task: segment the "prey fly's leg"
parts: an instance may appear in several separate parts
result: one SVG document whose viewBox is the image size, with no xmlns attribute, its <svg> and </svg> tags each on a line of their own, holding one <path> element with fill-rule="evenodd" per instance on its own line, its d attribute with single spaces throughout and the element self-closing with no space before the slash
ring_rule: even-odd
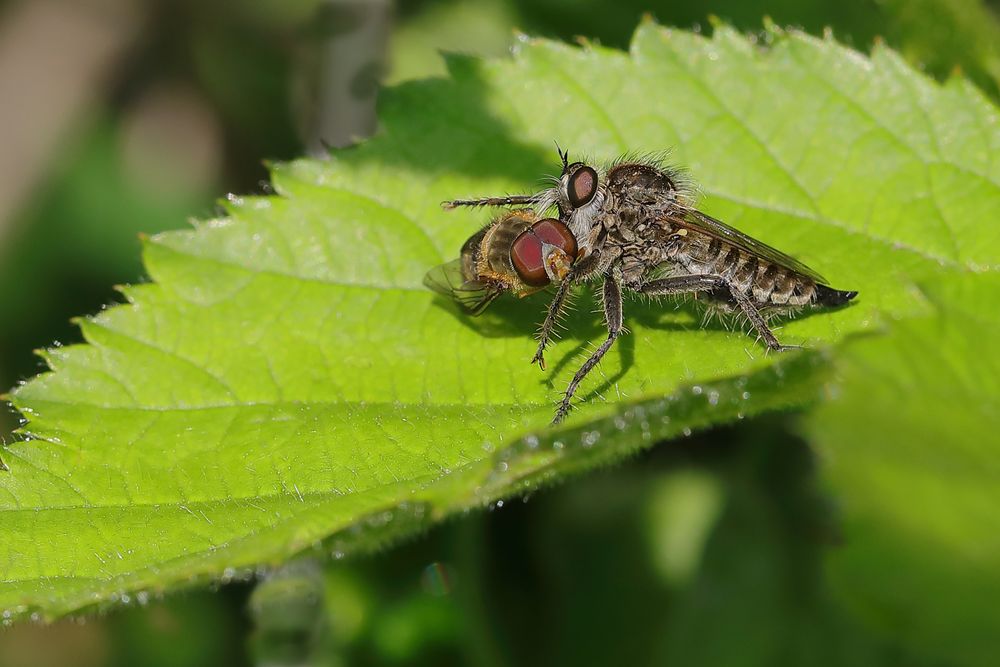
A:
<svg viewBox="0 0 1000 667">
<path fill-rule="evenodd" d="M 501 197 L 488 197 L 475 199 L 455 200 L 444 201 L 441 205 L 444 209 L 449 210 L 459 207 L 467 206 L 471 207 L 488 206 L 497 207 L 523 205 L 532 205 L 537 203 L 541 200 L 539 195 L 513 195 Z"/>
<path fill-rule="evenodd" d="M 637 291 L 652 296 L 660 296 L 713 291 L 721 287 L 725 287 L 768 347 L 773 350 L 780 351 L 798 348 L 800 346 L 787 346 L 780 343 L 768 326 L 764 318 L 748 296 L 721 276 L 706 274 L 695 274 L 671 277 L 651 281 L 639 287 Z"/>
<path fill-rule="evenodd" d="M 620 286 L 612 275 L 606 274 L 603 285 L 603 303 L 608 331 L 608 337 L 591 355 L 575 374 L 563 396 L 552 423 L 557 424 L 564 419 L 571 408 L 571 400 L 579 385 L 586 376 L 600 361 L 621 333 L 622 329 L 622 296 Z"/>
<path fill-rule="evenodd" d="M 530 363 L 538 363 L 541 369 L 545 370 L 544 352 L 560 315 L 565 301 L 570 289 L 577 279 L 586 275 L 592 271 L 596 263 L 596 255 L 590 254 L 575 264 L 568 274 L 559 284 L 556 294 L 549 306 L 546 317 L 540 329 L 537 350 Z"/>
</svg>

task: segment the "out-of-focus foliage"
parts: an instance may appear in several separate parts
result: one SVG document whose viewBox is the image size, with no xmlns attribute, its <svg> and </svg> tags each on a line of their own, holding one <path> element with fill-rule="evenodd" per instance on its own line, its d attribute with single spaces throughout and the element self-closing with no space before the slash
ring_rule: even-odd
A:
<svg viewBox="0 0 1000 667">
<path fill-rule="evenodd" d="M 935 315 L 893 323 L 887 336 L 856 340 L 837 361 L 842 375 L 835 398 L 808 420 L 807 434 L 819 449 L 842 509 L 846 542 L 829 557 L 835 587 L 867 621 L 884 633 L 896 635 L 916 646 L 971 663 L 989 665 L 1000 651 L 996 602 L 1000 593 L 1000 464 L 997 449 L 1000 415 L 1000 317 L 997 307 L 1000 278 L 996 272 L 953 277 L 924 286 L 935 308 Z"/>
</svg>

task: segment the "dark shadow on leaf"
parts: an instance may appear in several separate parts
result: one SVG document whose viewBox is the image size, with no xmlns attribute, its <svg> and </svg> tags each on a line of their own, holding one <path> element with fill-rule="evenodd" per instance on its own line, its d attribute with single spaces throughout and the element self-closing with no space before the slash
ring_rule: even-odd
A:
<svg viewBox="0 0 1000 667">
<path fill-rule="evenodd" d="M 581 400 L 587 403 L 601 398 L 629 371 L 634 364 L 635 356 L 635 336 L 626 335 L 619 338 L 615 343 L 620 359 L 620 366 L 618 371 L 605 379 L 595 388 L 584 396 Z M 600 366 L 594 371 L 600 373 Z"/>
<path fill-rule="evenodd" d="M 451 314 L 461 325 L 486 338 L 517 338 L 532 334 L 544 316 L 544 302 L 532 297 L 525 299 L 517 299 L 507 295 L 501 296 L 481 314 L 477 316 L 471 315 L 458 304 L 447 297 L 438 295 L 435 299 L 434 303 Z"/>
<path fill-rule="evenodd" d="M 698 329 L 745 337 L 752 343 L 757 335 L 739 320 L 738 314 L 704 319 L 706 302 L 689 298 L 657 301 L 627 298 L 624 307 L 626 329 L 631 321 L 645 328 L 667 331 L 687 332 Z M 577 289 L 561 320 L 556 339 L 570 339 L 577 342 L 571 349 L 561 353 L 554 359 L 552 350 L 546 355 L 549 365 L 539 382 L 552 390 L 564 391 L 564 387 L 556 387 L 554 378 L 562 376 L 567 367 L 581 365 L 589 355 L 605 338 L 607 331 L 602 317 L 597 308 L 593 286 L 585 283 Z M 544 317 L 552 295 L 549 290 L 521 299 L 504 294 L 480 316 L 472 317 L 454 302 L 444 297 L 437 298 L 438 305 L 452 313 L 462 325 L 487 338 L 516 338 L 534 335 Z M 611 353 L 616 349 L 620 359 L 619 369 L 575 402 L 590 402 L 605 395 L 634 366 L 636 337 L 627 333 L 618 339 Z M 819 315 L 853 305 L 847 304 L 838 308 L 806 308 L 795 313 L 772 318 L 770 324 L 777 331 L 783 322 Z M 768 353 L 766 346 L 757 342 L 762 354 Z M 601 365 L 594 372 L 600 374 Z"/>
<path fill-rule="evenodd" d="M 451 78 L 434 78 L 408 82 L 381 91 L 377 108 L 381 127 L 375 137 L 352 148 L 336 152 L 337 159 L 345 163 L 371 161 L 428 174 L 459 173 L 466 176 L 502 178 L 525 183 L 526 190 L 532 190 L 542 177 L 559 171 L 554 146 L 523 142 L 508 124 L 495 116 L 485 102 L 491 94 L 482 71 L 489 64 L 468 56 L 446 54 L 445 58 Z M 455 192 L 454 198 L 503 193 Z"/>
<path fill-rule="evenodd" d="M 584 339 L 578 342 L 573 349 L 560 355 L 557 362 L 549 367 L 549 371 L 543 383 L 551 389 L 555 389 L 554 377 L 558 376 L 569 363 L 578 360 L 582 364 L 584 357 L 584 352 L 588 350 L 592 347 L 589 340 Z"/>
<path fill-rule="evenodd" d="M 490 338 L 512 338 L 535 335 L 545 316 L 553 294 L 549 291 L 543 291 L 522 299 L 506 294 L 500 296 L 479 316 L 471 316 L 456 303 L 447 297 L 437 296 L 435 303 L 452 314 L 459 323 L 480 335 Z M 593 304 L 593 295 L 589 286 L 583 286 L 576 294 L 571 305 L 564 312 L 555 339 L 571 338 L 588 342 L 604 330 L 601 317 L 593 312 L 593 306 L 583 304 Z"/>
<path fill-rule="evenodd" d="M 703 300 L 691 298 L 645 302 L 641 301 L 626 302 L 625 310 L 626 323 L 630 319 L 650 328 L 664 330 L 680 330 L 703 329 L 708 331 L 745 332 L 750 331 L 750 326 L 741 312 L 724 313 L 706 318 L 706 311 L 713 306 Z M 775 313 L 767 318 L 772 329 L 780 328 L 785 323 L 827 314 L 854 306 L 856 301 L 837 307 L 807 307 L 785 314 Z"/>
</svg>

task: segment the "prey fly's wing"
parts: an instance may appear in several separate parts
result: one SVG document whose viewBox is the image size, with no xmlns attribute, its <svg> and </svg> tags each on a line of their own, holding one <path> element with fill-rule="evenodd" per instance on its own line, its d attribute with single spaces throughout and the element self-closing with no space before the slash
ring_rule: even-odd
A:
<svg viewBox="0 0 1000 667">
<path fill-rule="evenodd" d="M 456 259 L 431 269 L 425 276 L 423 282 L 425 286 L 436 292 L 452 299 L 471 315 L 480 315 L 490 303 L 504 291 L 500 286 L 476 280 L 465 280 L 462 273 L 462 259 Z"/>
<path fill-rule="evenodd" d="M 747 252 L 807 277 L 818 283 L 826 283 L 825 279 L 815 271 L 796 259 L 758 240 L 753 238 L 722 222 L 695 209 L 686 209 L 679 220 L 672 217 L 673 221 L 684 226 L 688 226 L 719 240 L 737 247 Z"/>
</svg>

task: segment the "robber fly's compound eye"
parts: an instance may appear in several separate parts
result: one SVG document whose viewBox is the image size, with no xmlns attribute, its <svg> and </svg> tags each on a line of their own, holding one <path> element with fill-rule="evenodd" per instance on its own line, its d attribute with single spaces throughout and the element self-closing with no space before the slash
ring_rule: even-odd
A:
<svg viewBox="0 0 1000 667">
<path fill-rule="evenodd" d="M 523 282 L 531 287 L 541 287 L 549 284 L 550 280 L 546 267 L 546 254 L 544 246 L 550 246 L 549 253 L 557 253 L 571 261 L 577 257 L 577 242 L 569 228 L 558 219 L 548 218 L 539 221 L 519 235 L 512 244 L 510 256 L 513 267 Z"/>
<path fill-rule="evenodd" d="M 594 197 L 597 191 L 598 185 L 598 176 L 596 170 L 589 166 L 583 165 L 576 170 L 569 178 L 567 185 L 567 193 L 569 201 L 573 208 L 579 208 L 588 204 Z"/>
</svg>

